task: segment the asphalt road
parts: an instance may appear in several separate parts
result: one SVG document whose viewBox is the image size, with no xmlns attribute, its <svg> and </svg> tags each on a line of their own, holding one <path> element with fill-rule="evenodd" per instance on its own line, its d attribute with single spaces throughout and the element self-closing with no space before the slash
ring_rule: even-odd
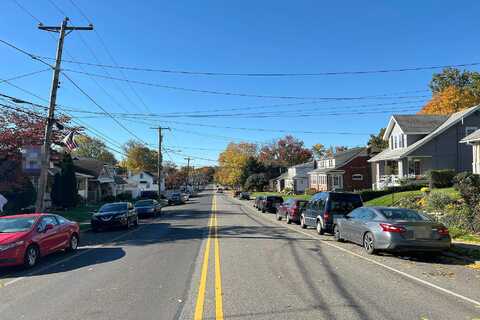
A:
<svg viewBox="0 0 480 320">
<path fill-rule="evenodd" d="M 248 202 L 242 202 L 222 194 L 204 193 L 185 205 L 167 208 L 159 219 L 144 220 L 139 228 L 128 232 L 118 231 L 84 235 L 82 248 L 74 255 L 57 254 L 43 260 L 39 266 L 29 272 L 16 269 L 0 270 L 0 320 L 21 319 L 224 319 L 480 319 L 480 272 L 468 268 L 463 261 L 447 258 L 429 259 L 385 255 L 372 257 L 364 254 L 360 248 L 350 244 L 338 244 L 328 236 L 317 236 L 314 230 L 306 230 L 274 220 L 274 215 L 258 213 Z"/>
</svg>

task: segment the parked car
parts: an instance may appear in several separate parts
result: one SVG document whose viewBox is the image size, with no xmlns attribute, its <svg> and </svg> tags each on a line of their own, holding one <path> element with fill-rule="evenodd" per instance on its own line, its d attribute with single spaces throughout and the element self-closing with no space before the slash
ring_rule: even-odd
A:
<svg viewBox="0 0 480 320">
<path fill-rule="evenodd" d="M 181 195 L 182 200 L 184 203 L 188 201 L 190 197 L 190 194 L 185 192 L 182 192 Z"/>
<path fill-rule="evenodd" d="M 284 218 L 289 225 L 291 222 L 300 223 L 300 214 L 303 208 L 307 205 L 308 201 L 300 199 L 290 198 L 277 207 L 278 209 L 276 214 L 277 220 L 281 220 Z"/>
<path fill-rule="evenodd" d="M 216 192 L 219 193 L 223 193 L 223 189 L 221 188 L 217 188 Z"/>
<path fill-rule="evenodd" d="M 92 231 L 96 232 L 101 229 L 113 227 L 123 227 L 128 229 L 134 226 L 138 226 L 138 215 L 132 203 L 128 202 L 118 202 L 112 203 L 105 204 L 96 212 L 92 215 L 91 222 Z"/>
<path fill-rule="evenodd" d="M 147 200 L 140 200 L 136 202 L 134 206 L 139 217 L 146 216 L 152 216 L 154 217 L 158 215 L 161 211 L 162 206 L 158 201 L 150 199 L 145 199 Z"/>
<path fill-rule="evenodd" d="M 266 196 L 256 196 L 254 202 L 254 207 L 258 209 L 256 210 L 260 210 L 260 205 L 263 201 L 265 197 Z"/>
<path fill-rule="evenodd" d="M 434 221 L 425 215 L 421 214 L 414 210 L 401 208 L 379 207 L 362 207 L 354 210 L 343 218 L 337 219 L 334 229 L 334 233 L 336 240 L 340 241 L 345 240 L 362 245 L 367 253 L 372 254 L 380 250 L 391 251 L 415 251 L 440 252 L 451 247 L 451 239 L 448 229 L 442 224 Z"/>
<path fill-rule="evenodd" d="M 272 213 L 276 213 L 277 209 L 277 206 L 284 202 L 283 198 L 280 196 L 267 195 L 260 204 L 260 209 L 263 213 L 268 212 Z"/>
<path fill-rule="evenodd" d="M 360 195 L 352 193 L 328 192 L 321 192 L 314 195 L 308 203 L 300 218 L 300 223 L 302 228 L 312 227 L 316 227 L 318 233 L 322 235 L 326 232 L 329 233 L 333 233 L 334 221 L 339 218 L 342 218 L 356 208 L 363 206 L 363 203 Z"/>
<path fill-rule="evenodd" d="M 235 192 L 234 190 L 233 196 L 236 197 L 240 197 L 240 195 L 242 192 L 238 190 L 236 190 Z"/>
<path fill-rule="evenodd" d="M 178 192 L 172 192 L 168 197 L 169 205 L 174 205 L 183 204 L 184 202 L 182 197 L 180 193 Z"/>
<path fill-rule="evenodd" d="M 239 199 L 242 200 L 250 200 L 250 193 L 246 192 L 241 192 L 239 196 Z"/>
<path fill-rule="evenodd" d="M 49 254 L 62 250 L 73 251 L 77 250 L 79 242 L 79 226 L 78 224 L 58 215 L 50 214 L 37 214 L 25 214 L 0 217 L 0 267 L 9 266 L 23 265 L 28 268 L 35 266 L 40 258 Z"/>
</svg>

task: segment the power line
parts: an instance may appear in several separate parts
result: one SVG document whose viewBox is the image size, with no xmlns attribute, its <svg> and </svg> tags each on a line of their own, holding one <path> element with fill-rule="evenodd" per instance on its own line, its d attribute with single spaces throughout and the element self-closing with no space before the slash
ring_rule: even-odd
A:
<svg viewBox="0 0 480 320">
<path fill-rule="evenodd" d="M 433 70 L 437 69 L 469 67 L 480 65 L 480 62 L 473 62 L 457 64 L 437 65 L 428 66 L 408 67 L 385 69 L 368 70 L 340 71 L 309 73 L 237 73 L 215 72 L 188 71 L 184 70 L 177 70 L 157 68 L 147 67 L 123 66 L 117 64 L 113 65 L 94 63 L 75 60 L 63 60 L 65 63 L 115 69 L 133 71 L 151 72 L 173 74 L 211 76 L 229 76 L 252 77 L 298 77 L 321 76 L 355 75 L 378 74 L 418 71 Z M 53 59 L 49 57 L 41 57 L 47 59 Z"/>
<path fill-rule="evenodd" d="M 11 48 L 29 57 L 34 60 L 38 61 L 46 65 L 51 69 L 53 69 L 53 66 L 52 66 L 35 55 L 32 54 L 18 47 L 7 41 L 0 39 L 0 43 L 2 43 Z"/>
<path fill-rule="evenodd" d="M 44 69 L 40 70 L 23 74 L 7 79 L 3 80 L 0 80 L 0 83 L 5 82 L 16 80 L 27 77 L 41 73 L 48 71 L 50 71 L 50 69 Z"/>
<path fill-rule="evenodd" d="M 27 9 L 23 6 L 16 0 L 12 0 L 16 5 L 28 15 L 39 23 L 41 23 L 40 19 L 39 19 L 35 16 Z"/>
<path fill-rule="evenodd" d="M 218 95 L 235 96 L 259 98 L 280 99 L 303 100 L 336 100 L 334 101 L 350 100 L 383 99 L 399 99 L 422 98 L 429 97 L 425 95 L 421 96 L 387 96 L 383 95 L 379 96 L 342 97 L 316 97 L 294 96 L 285 96 L 263 95 L 235 92 L 231 92 L 210 90 L 206 90 L 190 88 L 172 86 L 155 83 L 136 80 L 125 79 L 98 74 L 69 69 L 64 69 L 64 71 L 96 77 L 108 79 L 133 83 L 146 86 L 189 92 L 211 94 Z"/>
</svg>

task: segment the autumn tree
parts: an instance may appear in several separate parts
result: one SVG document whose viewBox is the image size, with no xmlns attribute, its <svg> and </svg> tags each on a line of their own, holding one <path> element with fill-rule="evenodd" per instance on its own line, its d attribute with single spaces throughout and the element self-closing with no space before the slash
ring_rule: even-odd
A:
<svg viewBox="0 0 480 320">
<path fill-rule="evenodd" d="M 455 68 L 445 68 L 441 73 L 434 74 L 430 83 L 430 87 L 433 96 L 431 100 L 421 109 L 420 114 L 430 114 L 447 115 L 471 107 L 480 103 L 480 73 L 469 71 L 461 71 Z"/>
<path fill-rule="evenodd" d="M 125 158 L 120 165 L 134 172 L 145 171 L 156 172 L 157 168 L 157 160 L 158 156 L 157 151 L 152 150 L 143 144 L 135 141 L 130 139 L 123 147 Z"/>
<path fill-rule="evenodd" d="M 104 142 L 96 138 L 85 135 L 79 135 L 75 137 L 78 148 L 73 151 L 72 154 L 74 156 L 86 157 L 96 159 L 102 161 L 106 163 L 114 164 L 118 163 L 113 153 L 108 150 Z"/>
<path fill-rule="evenodd" d="M 304 163 L 312 159 L 312 151 L 304 147 L 304 142 L 290 135 L 288 135 L 283 138 L 276 140 L 272 143 L 264 146 L 260 149 L 259 156 L 259 160 L 266 165 L 274 164 L 284 166 L 286 167 Z"/>
<path fill-rule="evenodd" d="M 319 143 L 312 145 L 312 152 L 316 159 L 320 159 L 324 157 L 327 149 L 326 148 L 323 144 Z"/>
<path fill-rule="evenodd" d="M 227 147 L 219 156 L 219 167 L 215 175 L 215 180 L 219 183 L 234 186 L 239 186 L 241 183 L 241 178 L 244 167 L 250 157 L 256 157 L 257 145 L 255 144 L 240 142 L 242 143 L 235 143 L 231 142 Z"/>
</svg>

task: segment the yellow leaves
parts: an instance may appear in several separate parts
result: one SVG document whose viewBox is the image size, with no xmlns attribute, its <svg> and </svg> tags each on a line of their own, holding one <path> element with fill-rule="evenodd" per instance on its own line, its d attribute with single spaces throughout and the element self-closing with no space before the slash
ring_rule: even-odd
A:
<svg viewBox="0 0 480 320">
<path fill-rule="evenodd" d="M 257 148 L 256 144 L 246 143 L 230 143 L 225 150 L 219 156 L 219 163 L 220 167 L 216 174 L 216 181 L 222 184 L 229 185 L 238 185 L 241 177 L 242 171 L 249 157 L 255 156 Z"/>
<path fill-rule="evenodd" d="M 461 89 L 454 86 L 449 86 L 439 93 L 434 95 L 430 101 L 423 107 L 419 114 L 429 114 L 446 115 L 460 111 L 464 109 L 469 108 L 475 105 L 480 103 L 480 98 L 474 95 L 471 90 Z"/>
</svg>

